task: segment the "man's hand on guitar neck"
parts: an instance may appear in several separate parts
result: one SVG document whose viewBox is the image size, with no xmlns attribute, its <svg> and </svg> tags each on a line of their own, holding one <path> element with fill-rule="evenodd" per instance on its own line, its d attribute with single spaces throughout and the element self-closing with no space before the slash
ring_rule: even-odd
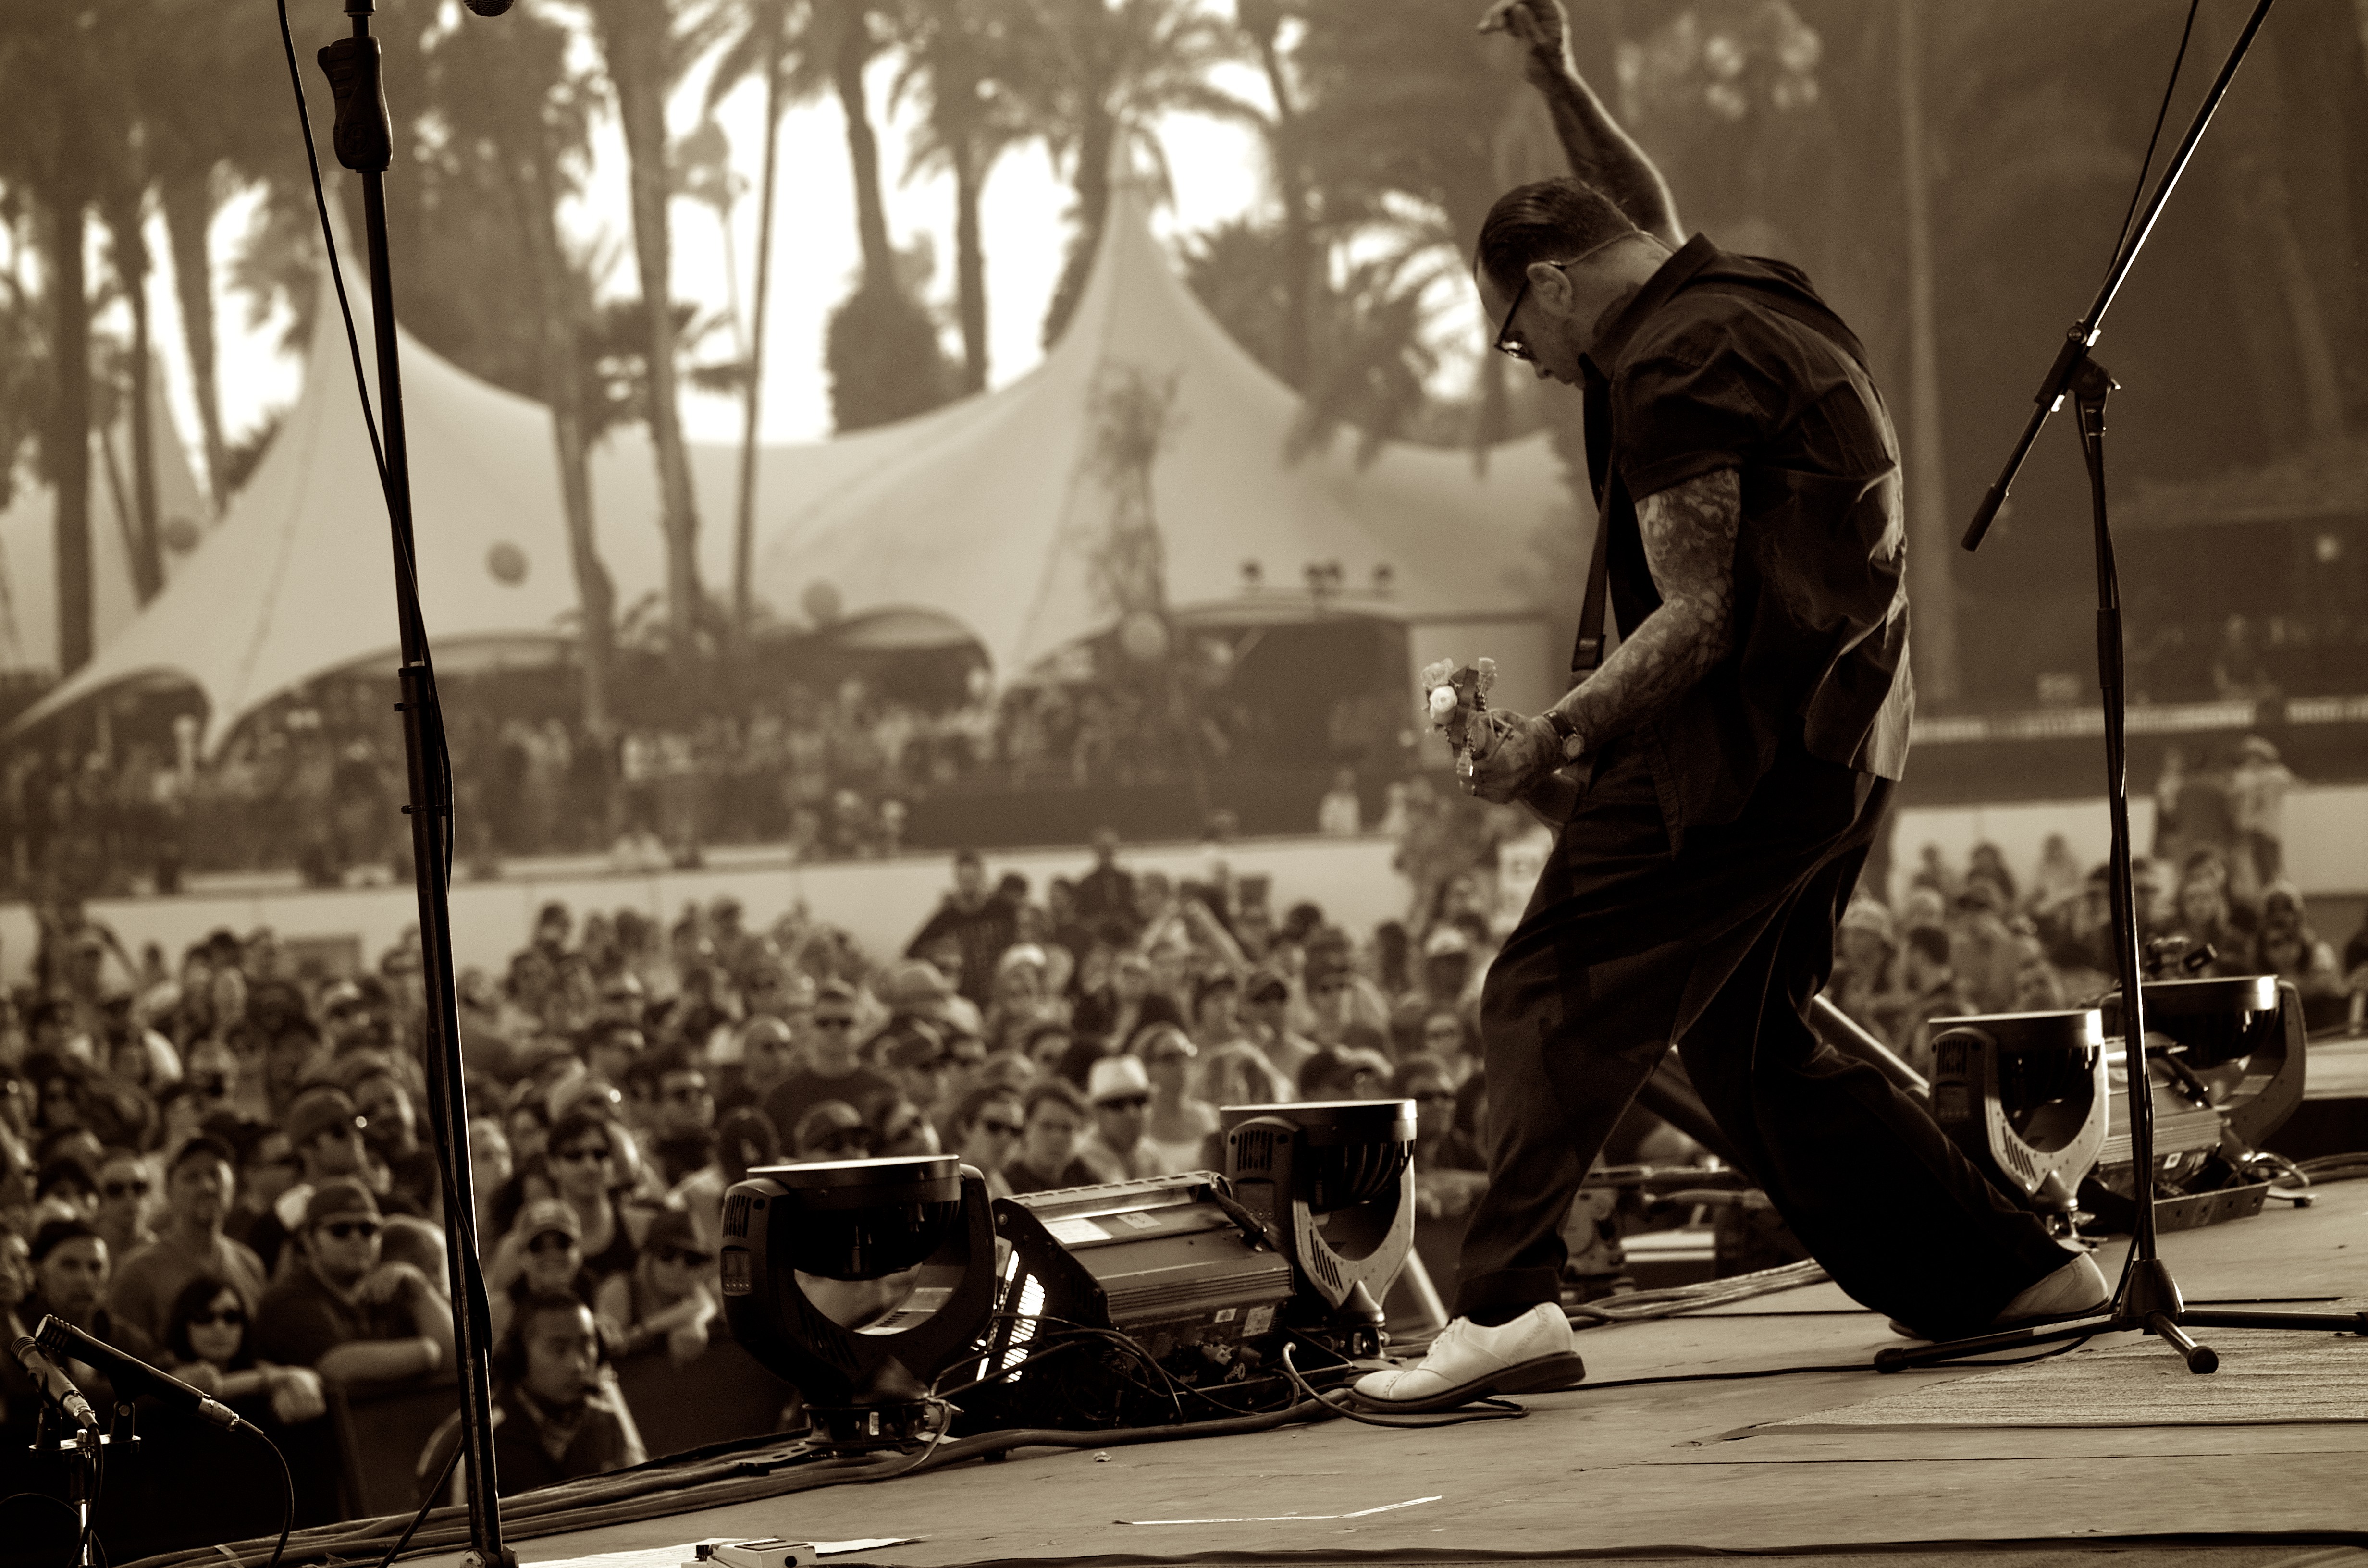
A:
<svg viewBox="0 0 2368 1568">
<path fill-rule="evenodd" d="M 1475 736 L 1470 790 L 1483 800 L 1500 804 L 1520 801 L 1565 766 L 1559 734 L 1543 717 L 1531 718 L 1499 710 L 1486 712 L 1485 736 Z"/>
</svg>

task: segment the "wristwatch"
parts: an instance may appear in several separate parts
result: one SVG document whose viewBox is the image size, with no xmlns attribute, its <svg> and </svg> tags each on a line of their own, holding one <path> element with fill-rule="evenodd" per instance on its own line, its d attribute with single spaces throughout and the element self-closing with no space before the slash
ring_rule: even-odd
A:
<svg viewBox="0 0 2368 1568">
<path fill-rule="evenodd" d="M 1559 742 L 1562 760 L 1565 764 L 1577 760 L 1584 751 L 1584 738 L 1574 720 L 1558 709 L 1549 708 L 1541 715 L 1554 733 Z"/>
</svg>

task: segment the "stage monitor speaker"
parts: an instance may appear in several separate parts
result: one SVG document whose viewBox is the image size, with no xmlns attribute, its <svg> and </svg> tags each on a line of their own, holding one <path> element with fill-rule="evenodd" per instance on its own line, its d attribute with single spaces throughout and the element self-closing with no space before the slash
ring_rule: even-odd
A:
<svg viewBox="0 0 2368 1568">
<path fill-rule="evenodd" d="M 909 1445 L 926 1434 L 931 1415 L 926 1390 L 940 1373 L 972 1357 L 993 1312 L 996 1283 L 992 1217 L 984 1177 L 951 1155 L 883 1158 L 756 1168 L 724 1195 L 720 1268 L 724 1311 L 734 1339 L 803 1394 L 817 1437 L 843 1450 Z"/>
<path fill-rule="evenodd" d="M 1405 1265 L 1413 1243 L 1416 1210 L 1412 1151 L 1417 1108 L 1410 1099 L 1382 1099 L 1221 1107 L 1227 1178 L 1235 1199 L 1278 1238 L 1307 1285 L 1292 1312 L 1292 1322 L 1349 1359 L 1378 1355 L 1386 1325 L 1381 1303 Z"/>
<path fill-rule="evenodd" d="M 2096 1162 L 2108 1136 L 2108 1078 L 2102 1015 L 2094 1008 L 1934 1019 L 1931 1025 L 1933 1117 L 1969 1159 L 2005 1192 L 2031 1206 L 2059 1234 L 2072 1234 L 2079 1184 Z"/>
</svg>

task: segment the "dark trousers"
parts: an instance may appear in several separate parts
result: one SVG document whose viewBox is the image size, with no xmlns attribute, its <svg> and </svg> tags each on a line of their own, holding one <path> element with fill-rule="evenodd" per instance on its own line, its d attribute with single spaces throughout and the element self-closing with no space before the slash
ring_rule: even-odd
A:
<svg viewBox="0 0 2368 1568">
<path fill-rule="evenodd" d="M 1490 1181 L 1466 1231 L 1456 1312 L 1494 1322 L 1557 1297 L 1565 1211 L 1611 1130 L 1674 1040 L 1694 1087 L 1744 1168 L 1830 1276 L 1859 1302 L 1935 1334 L 1980 1330 L 2011 1297 L 2068 1261 L 2037 1220 L 1989 1183 L 1928 1116 L 1874 1070 L 1822 1044 L 1804 1019 L 1831 970 L 1834 934 L 1890 796 L 1888 782 L 1786 749 L 1735 823 L 1689 828 L 1675 853 L 1640 749 L 1615 744 L 1559 838 L 1524 916 L 1489 969 L 1480 1009 L 1488 1090 Z"/>
</svg>

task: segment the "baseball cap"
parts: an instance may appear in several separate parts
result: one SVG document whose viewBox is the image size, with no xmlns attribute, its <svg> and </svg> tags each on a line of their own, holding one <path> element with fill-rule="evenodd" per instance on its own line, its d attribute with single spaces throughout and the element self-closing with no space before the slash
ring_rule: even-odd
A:
<svg viewBox="0 0 2368 1568">
<path fill-rule="evenodd" d="M 945 1052 L 943 1042 L 937 1030 L 920 1020 L 908 1020 L 885 1048 L 884 1059 L 891 1067 L 907 1069 L 932 1064 L 943 1059 Z"/>
<path fill-rule="evenodd" d="M 1145 1066 L 1141 1060 L 1133 1056 L 1102 1057 L 1094 1062 L 1088 1075 L 1087 1098 L 1097 1104 L 1116 1098 L 1133 1096 L 1149 1096 L 1151 1085 Z"/>
<path fill-rule="evenodd" d="M 1253 971 L 1248 978 L 1245 992 L 1246 998 L 1252 1002 L 1268 1002 L 1286 999 L 1289 994 L 1288 983 L 1281 973 L 1269 969 L 1261 968 Z"/>
<path fill-rule="evenodd" d="M 936 966 L 925 960 L 907 960 L 893 969 L 882 989 L 882 995 L 892 1006 L 907 1007 L 919 1004 L 940 1000 L 954 994 L 955 987 Z"/>
<path fill-rule="evenodd" d="M 1452 925 L 1442 925 L 1431 932 L 1423 944 L 1423 956 L 1427 959 L 1452 955 L 1468 955 L 1471 950 L 1471 940 L 1461 929 Z"/>
<path fill-rule="evenodd" d="M 286 1124 L 292 1147 L 302 1150 L 323 1131 L 348 1124 L 359 1131 L 367 1124 L 347 1095 L 338 1088 L 323 1086 L 311 1089 L 299 1096 L 289 1110 Z"/>
<path fill-rule="evenodd" d="M 522 1208 L 513 1227 L 513 1233 L 521 1244 L 528 1244 L 542 1234 L 556 1232 L 580 1243 L 582 1239 L 582 1225 L 573 1208 L 557 1197 L 533 1199 Z"/>
<path fill-rule="evenodd" d="M 642 1244 L 643 1253 L 654 1253 L 669 1247 L 704 1258 L 712 1254 L 688 1211 L 677 1209 L 660 1209 L 653 1217 Z"/>
<path fill-rule="evenodd" d="M 304 1215 L 304 1229 L 309 1230 L 330 1219 L 352 1215 L 376 1220 L 381 1218 L 381 1212 L 368 1188 L 356 1180 L 340 1178 L 324 1184 L 313 1192 L 307 1203 Z"/>
<path fill-rule="evenodd" d="M 1842 915 L 1838 927 L 1842 930 L 1861 930 L 1873 933 L 1886 942 L 1895 942 L 1896 938 L 1895 919 L 1887 906 L 1871 898 L 1853 900 Z"/>
<path fill-rule="evenodd" d="M 1239 983 L 1235 977 L 1229 972 L 1219 971 L 1202 976 L 1195 983 L 1192 993 L 1192 1006 L 1197 1011 L 1209 996 L 1221 990 L 1231 988 L 1238 991 Z"/>
</svg>

